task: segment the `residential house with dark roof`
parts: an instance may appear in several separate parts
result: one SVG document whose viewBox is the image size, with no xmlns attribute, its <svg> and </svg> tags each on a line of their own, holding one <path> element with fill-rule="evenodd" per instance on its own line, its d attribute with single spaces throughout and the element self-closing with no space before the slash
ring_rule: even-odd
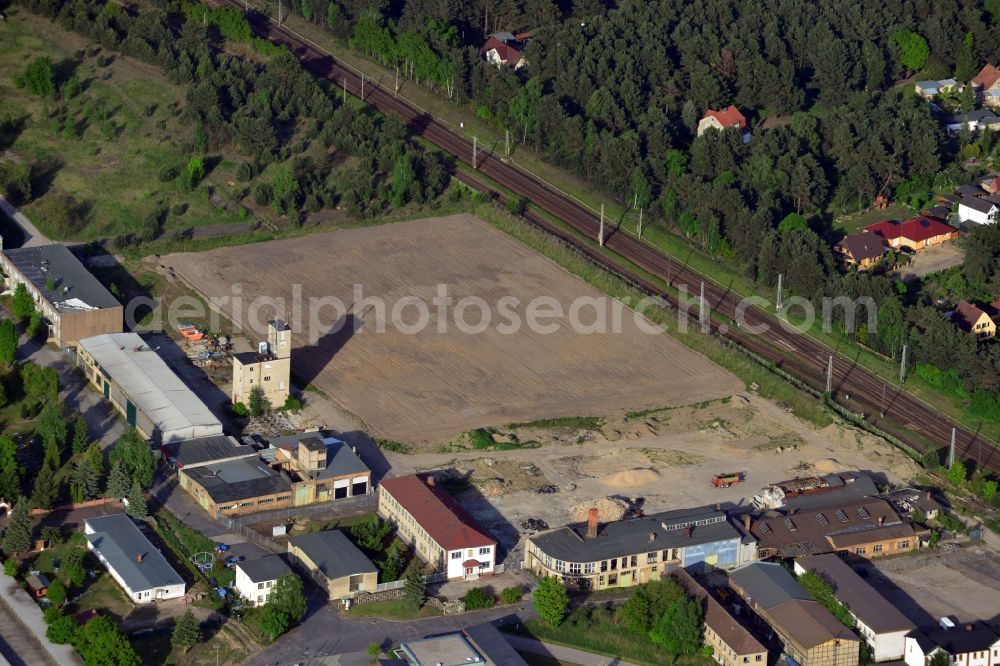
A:
<svg viewBox="0 0 1000 666">
<path fill-rule="evenodd" d="M 241 596 L 252 606 L 261 606 L 266 604 L 279 578 L 293 572 L 279 555 L 270 555 L 264 557 L 239 562 L 234 566 L 235 572 L 235 587 Z"/>
<path fill-rule="evenodd" d="M 855 620 L 857 633 L 871 646 L 873 660 L 877 662 L 899 660 L 904 656 L 906 635 L 915 628 L 914 624 L 858 574 L 840 557 L 834 553 L 795 559 L 795 572 L 800 575 L 806 572 L 816 573 L 833 587 L 835 598 L 844 605 Z"/>
<path fill-rule="evenodd" d="M 731 105 L 721 110 L 708 109 L 703 117 L 699 120 L 697 128 L 697 135 L 700 136 L 709 129 L 714 129 L 721 131 L 731 128 L 736 128 L 742 133 L 746 132 L 748 125 L 746 119 L 737 107 Z"/>
<path fill-rule="evenodd" d="M 905 247 L 915 250 L 919 250 L 957 238 L 959 234 L 958 230 L 935 218 L 919 217 L 902 222 L 892 221 L 882 221 L 864 228 L 865 232 L 872 232 L 883 237 L 890 247 L 894 249 Z"/>
<path fill-rule="evenodd" d="M 328 592 L 329 600 L 350 599 L 364 592 L 375 592 L 377 584 L 378 569 L 340 530 L 327 530 L 292 538 L 288 543 L 288 551 L 294 561 L 308 571 L 319 586 Z"/>
<path fill-rule="evenodd" d="M 485 533 L 472 516 L 438 486 L 432 474 L 415 474 L 381 480 L 378 493 L 378 514 L 395 525 L 398 537 L 413 548 L 420 558 L 440 572 L 446 572 L 449 579 L 458 578 L 472 579 L 493 573 L 497 555 L 497 542 Z"/>
<path fill-rule="evenodd" d="M 922 536 L 927 532 L 898 515 L 886 500 L 870 497 L 859 501 L 844 503 L 838 502 L 798 509 L 791 508 L 783 512 L 772 511 L 751 524 L 750 531 L 757 541 L 759 559 L 774 557 L 790 558 L 827 553 L 841 553 L 872 558 L 915 550 L 920 547 Z"/>
<path fill-rule="evenodd" d="M 989 105 L 1000 105 L 1000 69 L 992 64 L 986 64 L 972 80 L 971 83 L 976 93 L 978 99 L 983 103 Z"/>
<path fill-rule="evenodd" d="M 904 660 L 907 666 L 926 666 L 935 653 L 944 652 L 953 666 L 995 666 L 1000 660 L 1000 627 L 982 622 L 974 622 L 946 628 L 944 626 L 931 629 L 917 629 L 906 636 Z"/>
<path fill-rule="evenodd" d="M 401 663 L 406 666 L 527 666 L 527 662 L 521 657 L 497 628 L 488 622 L 451 633 L 436 635 L 413 641 L 403 641 L 395 652 Z"/>
<path fill-rule="evenodd" d="M 108 333 L 119 333 L 123 331 L 123 307 L 115 298 L 84 266 L 68 248 L 58 243 L 39 246 L 0 250 L 0 269 L 3 273 L 4 289 L 11 292 L 20 284 L 24 284 L 37 309 L 44 317 L 50 339 L 61 347 L 72 347 L 81 339 Z"/>
<path fill-rule="evenodd" d="M 750 664 L 765 666 L 769 663 L 767 649 L 745 625 L 684 569 L 675 569 L 670 575 L 677 579 L 687 589 L 688 593 L 702 604 L 704 624 L 704 642 L 713 648 L 712 657 L 723 666 L 743 666 Z"/>
<path fill-rule="evenodd" d="M 963 196 L 959 202 L 958 211 L 958 219 L 962 222 L 969 222 L 977 224 L 991 224 L 996 223 L 996 214 L 1000 208 L 995 202 L 983 197 L 981 192 L 974 196 Z"/>
<path fill-rule="evenodd" d="M 883 237 L 872 232 L 868 231 L 862 233 L 849 235 L 840 241 L 834 248 L 834 253 L 844 266 L 856 266 L 858 270 L 864 270 L 876 265 L 889 250 Z"/>
<path fill-rule="evenodd" d="M 946 131 L 953 134 L 958 132 L 965 128 L 972 132 L 976 132 L 988 129 L 993 130 L 1000 129 L 1000 118 L 992 111 L 988 109 L 977 109 L 975 110 L 953 115 L 946 121 Z"/>
<path fill-rule="evenodd" d="M 857 635 L 841 623 L 828 611 L 809 596 L 787 569 L 776 563 L 754 562 L 729 573 L 729 585 L 747 604 L 760 621 L 771 628 L 783 644 L 785 653 L 799 666 L 857 666 L 860 652 L 860 641 Z"/>
<path fill-rule="evenodd" d="M 163 555 L 139 529 L 128 515 L 121 513 L 112 515 L 89 518 L 84 521 L 84 530 L 88 548 L 123 589 L 133 603 L 142 604 L 182 597 L 185 592 L 185 582 L 167 561 Z"/>
<path fill-rule="evenodd" d="M 699 569 L 707 567 L 732 568 L 755 559 L 755 546 L 725 512 L 709 506 L 651 514 L 600 524 L 596 508 L 592 509 L 587 523 L 563 526 L 527 538 L 523 567 L 540 576 L 557 576 L 567 581 L 584 580 L 591 590 L 638 585 L 656 579 L 679 567 Z"/>
<path fill-rule="evenodd" d="M 974 335 L 978 341 L 996 337 L 997 324 L 984 310 L 973 304 L 963 300 L 956 307 L 952 315 L 952 320 L 962 331 Z"/>
</svg>

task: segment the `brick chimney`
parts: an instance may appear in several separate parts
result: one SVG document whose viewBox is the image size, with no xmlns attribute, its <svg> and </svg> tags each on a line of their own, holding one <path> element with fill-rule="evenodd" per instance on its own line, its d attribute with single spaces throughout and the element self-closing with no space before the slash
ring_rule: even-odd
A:
<svg viewBox="0 0 1000 666">
<path fill-rule="evenodd" d="M 689 525 L 685 527 L 684 533 L 684 537 L 685 539 L 689 539 L 691 538 L 693 534 L 694 527 L 693 525 Z"/>
<path fill-rule="evenodd" d="M 595 507 L 589 508 L 587 530 L 587 538 L 590 539 L 597 537 L 598 527 L 599 510 Z"/>
<path fill-rule="evenodd" d="M 139 563 L 143 562 L 144 556 L 142 553 L 138 553 L 136 556 L 136 561 Z"/>
<path fill-rule="evenodd" d="M 435 487 L 435 481 L 433 476 L 430 475 L 426 477 L 426 484 L 431 487 Z"/>
<path fill-rule="evenodd" d="M 649 535 L 649 542 L 651 543 L 655 541 L 656 539 L 656 532 L 650 532 Z"/>
<path fill-rule="evenodd" d="M 884 524 L 885 517 L 883 516 L 879 516 L 878 521 L 878 525 L 881 526 Z"/>
<path fill-rule="evenodd" d="M 743 527 L 748 534 L 751 530 L 751 517 L 749 513 L 743 515 Z"/>
</svg>

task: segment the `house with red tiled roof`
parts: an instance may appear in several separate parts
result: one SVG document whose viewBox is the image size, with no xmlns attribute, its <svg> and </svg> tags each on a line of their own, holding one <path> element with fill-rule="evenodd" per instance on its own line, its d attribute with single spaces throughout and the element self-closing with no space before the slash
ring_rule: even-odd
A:
<svg viewBox="0 0 1000 666">
<path fill-rule="evenodd" d="M 474 579 L 494 572 L 497 547 L 496 541 L 486 534 L 471 515 L 442 489 L 431 474 L 415 474 L 406 476 L 384 479 L 379 486 L 378 499 L 378 514 L 395 525 L 400 539 L 413 548 L 416 555 L 439 572 L 446 572 L 449 579 L 456 578 Z"/>
<path fill-rule="evenodd" d="M 708 109 L 705 114 L 700 120 L 697 127 L 697 135 L 700 136 L 706 131 L 711 128 L 721 131 L 733 127 L 738 128 L 742 134 L 747 128 L 747 123 L 746 119 L 736 106 L 731 105 L 720 111 Z"/>
<path fill-rule="evenodd" d="M 991 195 L 1000 194 L 1000 176 L 989 176 L 979 180 L 978 183 L 979 187 L 987 193 Z"/>
<path fill-rule="evenodd" d="M 997 330 L 997 326 L 994 320 L 984 310 L 973 304 L 963 300 L 958 304 L 951 318 L 959 328 L 965 332 L 975 335 L 978 340 L 982 340 L 995 337 Z"/>
<path fill-rule="evenodd" d="M 1000 69 L 991 64 L 986 64 L 972 80 L 971 83 L 978 97 L 984 104 L 991 105 L 1000 105 Z"/>
<path fill-rule="evenodd" d="M 893 221 L 882 221 L 864 228 L 864 231 L 871 232 L 883 237 L 891 248 L 907 247 L 914 250 L 920 250 L 958 237 L 958 230 L 935 218 L 917 217 L 903 222 Z"/>
<path fill-rule="evenodd" d="M 522 53 L 522 42 L 510 33 L 498 33 L 489 36 L 480 51 L 481 57 L 488 63 L 497 67 L 510 66 L 516 70 L 521 68 L 525 63 Z"/>
</svg>

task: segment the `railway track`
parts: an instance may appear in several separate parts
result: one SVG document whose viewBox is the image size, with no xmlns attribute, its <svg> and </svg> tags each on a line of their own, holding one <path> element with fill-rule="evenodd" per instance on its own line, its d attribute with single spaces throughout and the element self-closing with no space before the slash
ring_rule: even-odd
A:
<svg viewBox="0 0 1000 666">
<path fill-rule="evenodd" d="M 740 296 L 637 239 L 607 225 L 605 247 L 675 288 L 683 286 L 697 294 L 704 283 L 705 299 L 710 309 L 732 322 L 740 311 L 743 326 L 767 326 L 769 331 L 757 336 L 709 317 L 711 332 L 726 338 L 770 362 L 812 388 L 824 392 L 828 360 L 833 357 L 833 396 L 843 405 L 920 452 L 928 449 L 927 439 L 935 446 L 948 446 L 955 427 L 957 456 L 1000 473 L 1000 455 L 996 444 L 978 432 L 972 432 L 897 385 L 888 382 L 809 336 L 787 332 L 777 318 L 755 306 L 744 307 Z M 411 130 L 458 160 L 471 165 L 474 147 L 436 119 L 324 53 L 319 47 L 256 11 L 248 17 L 256 34 L 288 47 L 313 74 L 324 77 L 383 113 L 396 113 L 406 121 Z M 475 169 L 512 192 L 527 199 L 587 238 L 597 238 L 599 222 L 593 211 L 494 154 L 479 151 Z M 679 306 L 677 297 L 641 275 L 621 269 L 595 248 L 595 244 L 585 241 L 529 211 L 528 220 L 571 245 L 593 261 L 624 277 L 648 292 Z M 452 174 L 473 187 L 487 192 L 492 188 L 474 177 L 456 170 Z M 213 6 L 228 5 L 243 11 L 244 3 L 239 0 L 207 0 Z"/>
</svg>

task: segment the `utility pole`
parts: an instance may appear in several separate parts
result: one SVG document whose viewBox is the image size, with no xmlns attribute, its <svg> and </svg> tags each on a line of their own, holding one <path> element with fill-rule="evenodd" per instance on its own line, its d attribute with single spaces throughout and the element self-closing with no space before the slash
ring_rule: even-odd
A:
<svg viewBox="0 0 1000 666">
<path fill-rule="evenodd" d="M 907 345 L 904 344 L 902 348 L 901 360 L 900 369 L 900 384 L 903 384 L 905 380 L 906 363 L 906 359 Z"/>
<path fill-rule="evenodd" d="M 244 0 L 245 8 L 245 13 L 248 13 L 249 9 L 248 4 L 248 0 Z"/>
<path fill-rule="evenodd" d="M 346 76 L 344 76 L 343 79 L 343 99 L 344 103 L 346 103 L 347 97 L 347 83 Z"/>
<path fill-rule="evenodd" d="M 361 76 L 361 80 L 360 95 L 361 101 L 364 101 L 364 96 L 365 80 L 364 73 L 362 73 Z"/>
<path fill-rule="evenodd" d="M 952 427 L 951 438 L 949 454 L 949 469 L 953 466 L 955 462 L 956 440 L 956 428 Z"/>
<path fill-rule="evenodd" d="M 278 21 L 277 21 L 279 26 L 281 25 L 282 19 L 282 0 L 278 0 L 278 15 L 277 17 Z"/>
<path fill-rule="evenodd" d="M 475 135 L 473 138 L 473 148 L 472 163 L 472 167 L 475 171 L 477 168 L 477 138 Z"/>
<path fill-rule="evenodd" d="M 641 240 L 642 226 L 643 208 L 639 208 L 639 215 L 637 233 L 637 235 Z"/>
<path fill-rule="evenodd" d="M 705 285 L 704 281 L 701 281 L 700 288 L 699 313 L 699 322 L 703 331 L 707 331 L 708 312 L 707 311 L 705 297 Z"/>
<path fill-rule="evenodd" d="M 505 157 L 509 157 L 510 152 L 509 129 L 505 129 Z"/>
<path fill-rule="evenodd" d="M 776 304 L 776 313 L 780 314 L 782 310 L 782 274 L 779 274 L 778 279 L 777 293 Z"/>
<path fill-rule="evenodd" d="M 887 386 L 886 382 L 882 382 L 882 395 L 880 413 L 881 417 L 884 418 L 886 413 L 885 405 L 885 401 Z"/>
<path fill-rule="evenodd" d="M 832 394 L 833 368 L 833 355 L 829 355 L 827 372 L 826 383 L 826 394 Z"/>
<path fill-rule="evenodd" d="M 604 246 L 604 205 L 602 202 L 600 213 L 600 221 L 599 228 L 598 241 L 600 246 Z"/>
<path fill-rule="evenodd" d="M 399 68 L 397 63 L 395 70 L 395 74 L 394 95 L 398 97 L 399 83 Z"/>
</svg>

